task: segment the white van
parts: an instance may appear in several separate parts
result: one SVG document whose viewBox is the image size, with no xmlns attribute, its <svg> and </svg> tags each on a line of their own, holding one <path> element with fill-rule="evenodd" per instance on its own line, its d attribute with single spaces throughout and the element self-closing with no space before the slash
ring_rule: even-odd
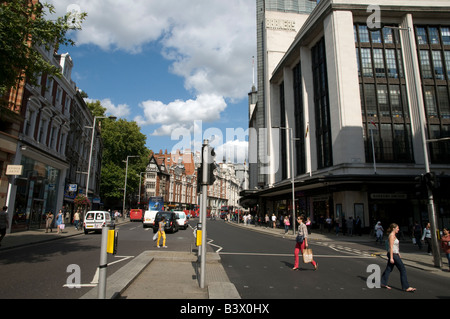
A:
<svg viewBox="0 0 450 319">
<path fill-rule="evenodd" d="M 179 228 L 186 229 L 188 226 L 188 220 L 186 215 L 184 211 L 174 211 L 174 213 L 176 213 L 178 217 L 177 221 L 179 226 Z"/>
<path fill-rule="evenodd" d="M 148 210 L 144 212 L 143 225 L 144 228 L 149 227 L 153 227 L 154 222 L 155 218 L 156 215 L 158 211 L 154 210 Z"/>
<path fill-rule="evenodd" d="M 102 232 L 102 227 L 107 224 L 112 226 L 114 223 L 111 218 L 110 213 L 106 211 L 88 211 L 85 216 L 83 224 L 84 232 L 86 234 L 90 231 Z"/>
</svg>

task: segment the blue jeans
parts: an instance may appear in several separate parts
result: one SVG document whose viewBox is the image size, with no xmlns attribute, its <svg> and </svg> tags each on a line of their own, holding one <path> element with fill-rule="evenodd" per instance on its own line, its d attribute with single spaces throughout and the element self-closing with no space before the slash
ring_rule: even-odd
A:
<svg viewBox="0 0 450 319">
<path fill-rule="evenodd" d="M 400 272 L 400 278 L 403 291 L 404 290 L 408 289 L 410 287 L 408 282 L 406 273 L 406 269 L 399 255 L 397 254 L 393 254 L 394 263 L 393 265 L 390 261 L 390 255 L 391 254 L 387 253 L 387 257 L 388 259 L 386 268 L 381 278 L 381 285 L 386 286 L 388 282 L 389 276 L 395 266 L 397 267 Z"/>
</svg>

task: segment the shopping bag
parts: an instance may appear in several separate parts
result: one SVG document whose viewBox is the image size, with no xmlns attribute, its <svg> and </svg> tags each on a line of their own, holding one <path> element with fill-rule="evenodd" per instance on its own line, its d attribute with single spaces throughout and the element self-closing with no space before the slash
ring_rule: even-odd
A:
<svg viewBox="0 0 450 319">
<path fill-rule="evenodd" d="M 65 228 L 65 224 L 60 224 L 60 227 L 58 227 L 62 230 Z"/>
<path fill-rule="evenodd" d="M 156 241 L 158 237 L 158 232 L 156 232 L 153 236 L 153 241 Z"/>
<path fill-rule="evenodd" d="M 305 263 L 309 263 L 313 261 L 313 254 L 312 249 L 306 248 L 308 249 L 304 249 L 302 256 L 303 258 L 303 262 Z"/>
</svg>

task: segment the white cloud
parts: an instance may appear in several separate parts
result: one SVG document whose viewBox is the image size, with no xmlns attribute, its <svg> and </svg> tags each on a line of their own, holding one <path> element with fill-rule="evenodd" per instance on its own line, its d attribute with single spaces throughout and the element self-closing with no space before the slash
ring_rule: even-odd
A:
<svg viewBox="0 0 450 319">
<path fill-rule="evenodd" d="M 171 135 L 174 129 L 181 127 L 191 130 L 195 120 L 210 122 L 220 119 L 220 113 L 224 111 L 226 107 L 226 101 L 220 96 L 209 94 L 203 94 L 198 96 L 196 100 L 189 100 L 185 101 L 179 100 L 173 101 L 166 105 L 159 101 L 154 101 L 150 100 L 142 102 L 140 106 L 143 110 L 143 116 L 137 116 L 133 119 L 141 126 L 158 124 L 162 126 L 153 133 L 155 135 Z"/>
<path fill-rule="evenodd" d="M 68 6 L 73 3 L 77 4 L 88 16 L 82 26 L 82 30 L 73 34 L 76 45 L 91 44 L 96 45 L 106 51 L 122 51 L 131 54 L 142 53 L 146 44 L 157 43 L 162 47 L 161 55 L 172 63 L 168 71 L 184 79 L 184 86 L 195 98 L 187 100 L 179 100 L 175 95 L 172 102 L 156 101 L 150 96 L 139 105 L 142 111 L 141 116 L 134 110 L 134 120 L 141 126 L 155 126 L 152 136 L 172 136 L 174 132 L 183 131 L 192 132 L 196 130 L 195 121 L 212 122 L 220 120 L 221 113 L 226 110 L 227 101 L 233 102 L 246 99 L 252 84 L 252 56 L 256 56 L 256 14 L 255 1 L 250 0 L 71 0 L 46 0 L 55 5 L 57 16 L 64 15 Z M 224 153 L 227 160 L 242 162 L 247 156 L 247 142 L 236 139 L 216 146 L 218 162 L 222 160 Z M 129 104 L 116 105 L 109 99 L 102 99 L 101 104 L 107 108 L 107 113 L 119 117 L 131 115 Z M 202 141 L 186 138 L 186 148 Z"/>
<path fill-rule="evenodd" d="M 125 104 L 120 104 L 116 106 L 116 105 L 112 103 L 111 99 L 107 98 L 108 99 L 104 99 L 100 100 L 102 107 L 106 108 L 106 114 L 114 116 L 118 118 L 124 118 L 130 115 L 130 109 L 129 105 Z M 87 102 L 94 102 L 97 100 L 93 99 L 88 99 L 90 98 L 84 100 Z"/>
</svg>

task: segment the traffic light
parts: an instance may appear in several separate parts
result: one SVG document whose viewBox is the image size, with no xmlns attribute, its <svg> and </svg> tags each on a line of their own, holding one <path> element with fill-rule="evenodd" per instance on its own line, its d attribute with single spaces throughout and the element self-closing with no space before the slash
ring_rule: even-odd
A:
<svg viewBox="0 0 450 319">
<path fill-rule="evenodd" d="M 435 189 L 439 188 L 439 183 L 438 178 L 434 172 L 427 172 L 424 176 L 424 180 L 426 185 L 431 189 Z"/>
<path fill-rule="evenodd" d="M 417 197 L 425 197 L 426 195 L 426 186 L 424 173 L 420 175 L 415 177 L 415 193 Z"/>
<path fill-rule="evenodd" d="M 216 177 L 215 179 L 214 171 L 216 170 L 217 166 L 215 162 L 215 155 L 216 155 L 213 147 L 207 146 L 206 147 L 208 148 L 207 159 L 205 163 L 207 166 L 208 164 L 208 171 L 206 184 L 209 185 L 213 185 L 215 181 Z"/>
<path fill-rule="evenodd" d="M 210 185 L 214 184 L 215 178 L 214 172 L 217 168 L 217 166 L 215 162 L 215 153 L 214 148 L 207 145 L 204 145 L 202 149 L 202 159 L 201 164 L 197 171 L 197 193 L 201 193 L 201 186 L 205 184 L 206 185 Z M 203 170 L 205 164 L 207 167 L 206 181 L 204 183 L 203 178 Z M 206 158 L 203 156 L 205 148 L 207 153 Z"/>
</svg>

